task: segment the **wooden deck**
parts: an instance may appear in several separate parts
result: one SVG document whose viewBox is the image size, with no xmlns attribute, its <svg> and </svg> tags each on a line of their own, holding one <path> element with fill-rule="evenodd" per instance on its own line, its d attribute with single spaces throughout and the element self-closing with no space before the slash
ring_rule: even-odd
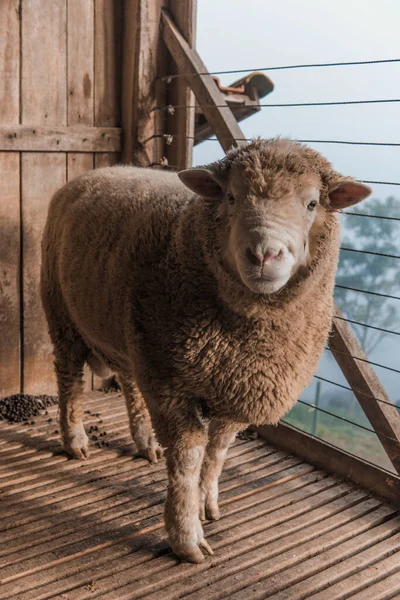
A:
<svg viewBox="0 0 400 600">
<path fill-rule="evenodd" d="M 181 564 L 169 550 L 162 523 L 162 514 L 167 482 L 164 462 L 151 466 L 141 459 L 132 460 L 134 447 L 129 438 L 124 403 L 119 395 L 92 395 L 87 398 L 86 427 L 97 426 L 90 459 L 85 462 L 70 461 L 61 454 L 54 454 L 60 447 L 55 407 L 47 415 L 34 418 L 35 424 L 0 425 L 0 600 L 89 599 L 120 600 L 141 598 L 163 600 L 182 598 L 194 600 L 214 599 L 247 600 L 266 598 L 296 600 L 307 598 L 326 600 L 350 598 L 368 600 L 400 598 L 400 516 L 397 510 L 364 490 L 327 474 L 258 440 L 238 440 L 231 450 L 220 482 L 222 519 L 205 525 L 205 533 L 216 554 L 200 565 Z M 94 445 L 102 441 L 110 445 L 99 448 Z"/>
</svg>

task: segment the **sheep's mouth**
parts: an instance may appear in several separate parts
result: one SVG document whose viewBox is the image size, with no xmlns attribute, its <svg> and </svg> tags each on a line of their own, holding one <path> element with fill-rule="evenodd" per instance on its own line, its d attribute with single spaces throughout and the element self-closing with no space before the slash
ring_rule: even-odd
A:
<svg viewBox="0 0 400 600">
<path fill-rule="evenodd" d="M 241 277 L 243 283 L 247 288 L 253 292 L 260 294 L 267 295 L 275 293 L 281 290 L 287 283 L 288 279 L 279 277 L 273 277 L 262 275 L 257 276 L 251 276 Z"/>
</svg>

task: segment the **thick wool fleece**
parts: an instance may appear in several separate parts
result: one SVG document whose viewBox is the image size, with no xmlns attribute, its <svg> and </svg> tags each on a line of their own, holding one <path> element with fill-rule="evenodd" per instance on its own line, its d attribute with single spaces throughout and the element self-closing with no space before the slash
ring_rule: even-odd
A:
<svg viewBox="0 0 400 600">
<path fill-rule="evenodd" d="M 339 227 L 336 215 L 329 210 L 328 183 L 337 176 L 326 160 L 310 149 L 287 141 L 258 142 L 230 151 L 224 160 L 213 166 L 222 178 L 234 166 L 243 168 L 243 173 L 261 193 L 273 181 L 275 186 L 284 185 L 287 178 L 309 171 L 320 176 L 323 219 L 314 229 L 310 263 L 293 277 L 282 290 L 266 297 L 252 292 L 223 268 L 218 241 L 218 202 L 196 197 L 181 184 L 176 174 L 130 167 L 113 167 L 90 172 L 67 184 L 51 201 L 43 244 L 42 293 L 56 354 L 65 352 L 67 342 L 72 353 L 79 344 L 96 355 L 115 371 L 135 379 L 148 405 L 159 440 L 163 445 L 185 425 L 186 414 L 190 411 L 239 423 L 274 424 L 292 407 L 314 373 L 330 329 L 333 305 L 333 288 L 339 248 Z"/>
</svg>

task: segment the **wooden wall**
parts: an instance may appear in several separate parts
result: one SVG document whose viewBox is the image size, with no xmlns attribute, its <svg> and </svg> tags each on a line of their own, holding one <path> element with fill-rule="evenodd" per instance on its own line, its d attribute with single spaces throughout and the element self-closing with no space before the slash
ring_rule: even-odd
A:
<svg viewBox="0 0 400 600">
<path fill-rule="evenodd" d="M 0 0 L 0 397 L 21 391 L 29 393 L 49 393 L 55 391 L 51 348 L 39 294 L 40 242 L 49 202 L 53 193 L 68 180 L 89 169 L 116 163 L 119 159 L 120 91 L 122 20 L 123 0 Z"/>
</svg>

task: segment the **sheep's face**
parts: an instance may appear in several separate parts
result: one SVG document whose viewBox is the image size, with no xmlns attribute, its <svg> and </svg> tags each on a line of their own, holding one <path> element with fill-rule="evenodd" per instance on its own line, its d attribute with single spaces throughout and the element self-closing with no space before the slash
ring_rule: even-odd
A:
<svg viewBox="0 0 400 600">
<path fill-rule="evenodd" d="M 221 223 L 220 236 L 222 257 L 227 269 L 236 276 L 251 290 L 258 293 L 267 294 L 275 292 L 283 287 L 300 266 L 306 265 L 310 257 L 310 234 L 313 227 L 320 225 L 324 210 L 319 203 L 320 178 L 313 174 L 304 174 L 290 179 L 271 174 L 269 190 L 258 191 L 252 183 L 242 176 L 239 170 L 234 169 L 229 179 L 229 184 L 219 209 Z"/>
<path fill-rule="evenodd" d="M 370 194 L 368 187 L 348 179 L 337 179 L 329 192 L 330 207 L 326 200 L 322 206 L 320 196 L 322 185 L 319 175 L 312 171 L 290 173 L 270 170 L 257 177 L 245 172 L 240 164 L 233 165 L 223 181 L 219 175 L 208 169 L 191 169 L 180 173 L 181 180 L 191 189 L 206 198 L 213 198 L 218 204 L 217 233 L 220 257 L 226 270 L 254 293 L 270 294 L 282 289 L 301 266 L 306 266 L 312 259 L 317 237 L 323 226 L 328 211 L 337 210 L 358 202 Z"/>
</svg>

